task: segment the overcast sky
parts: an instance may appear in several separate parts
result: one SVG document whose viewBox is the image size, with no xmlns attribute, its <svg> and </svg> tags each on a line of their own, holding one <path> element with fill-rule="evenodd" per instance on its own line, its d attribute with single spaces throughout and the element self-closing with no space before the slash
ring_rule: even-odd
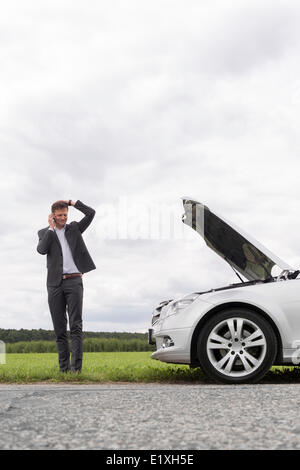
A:
<svg viewBox="0 0 300 470">
<path fill-rule="evenodd" d="M 78 199 L 97 210 L 96 217 L 83 236 L 98 269 L 84 275 L 84 331 L 146 331 L 150 325 L 152 310 L 159 302 L 195 291 L 228 284 L 237 280 L 231 268 L 207 247 L 199 236 L 181 222 L 183 196 L 192 196 L 243 228 L 291 265 L 300 268 L 300 131 L 300 60 L 299 1 L 206 0 L 132 0 L 88 1 L 79 0 L 23 1 L 10 0 L 2 5 L 0 20 L 0 92 L 1 225 L 0 229 L 1 287 L 0 328 L 52 328 L 46 292 L 46 258 L 37 253 L 37 231 L 46 226 L 51 204 L 58 199 Z M 71 207 L 68 220 L 80 220 L 83 214 Z"/>
</svg>

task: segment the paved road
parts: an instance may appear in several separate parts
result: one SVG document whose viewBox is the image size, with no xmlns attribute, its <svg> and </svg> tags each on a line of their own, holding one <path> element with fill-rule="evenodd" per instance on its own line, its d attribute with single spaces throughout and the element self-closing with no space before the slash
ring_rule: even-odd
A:
<svg viewBox="0 0 300 470">
<path fill-rule="evenodd" d="M 153 450 L 170 449 L 300 449 L 300 423 L 299 416 L 300 394 L 300 384 L 264 384 L 235 386 L 219 385 L 105 384 L 107 385 L 0 385 L 0 449 L 148 449 Z"/>
</svg>

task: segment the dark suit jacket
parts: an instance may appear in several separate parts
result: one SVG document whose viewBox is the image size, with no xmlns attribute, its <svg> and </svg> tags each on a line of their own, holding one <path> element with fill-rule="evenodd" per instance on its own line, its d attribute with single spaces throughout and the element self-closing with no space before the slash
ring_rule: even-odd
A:
<svg viewBox="0 0 300 470">
<path fill-rule="evenodd" d="M 87 206 L 78 200 L 74 207 L 84 213 L 85 217 L 78 222 L 74 221 L 69 224 L 66 224 L 65 235 L 70 247 L 73 257 L 75 263 L 81 273 L 88 272 L 96 268 L 96 267 L 88 251 L 81 234 L 83 233 L 90 224 L 93 219 L 95 214 L 95 210 Z M 36 250 L 43 255 L 47 254 L 47 267 L 48 271 L 47 280 L 47 286 L 58 286 L 62 282 L 63 266 L 63 257 L 60 242 L 56 233 L 47 227 L 38 231 L 39 242 Z"/>
</svg>

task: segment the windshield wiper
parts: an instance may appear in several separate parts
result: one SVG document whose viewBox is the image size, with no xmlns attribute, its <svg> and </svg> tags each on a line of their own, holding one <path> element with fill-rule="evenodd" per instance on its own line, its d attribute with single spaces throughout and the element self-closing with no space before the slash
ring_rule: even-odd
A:
<svg viewBox="0 0 300 470">
<path fill-rule="evenodd" d="M 288 277 L 290 279 L 296 279 L 300 272 L 300 270 L 298 270 L 294 271 L 295 272 L 289 274 Z"/>
</svg>

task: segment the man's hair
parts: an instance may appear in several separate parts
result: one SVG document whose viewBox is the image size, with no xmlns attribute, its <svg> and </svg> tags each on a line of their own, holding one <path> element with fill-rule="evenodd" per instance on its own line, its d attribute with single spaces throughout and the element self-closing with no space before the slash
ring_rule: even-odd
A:
<svg viewBox="0 0 300 470">
<path fill-rule="evenodd" d="M 67 208 L 68 210 L 68 205 L 65 201 L 61 200 L 59 200 L 52 204 L 51 208 L 51 212 L 53 213 L 57 210 L 63 209 Z"/>
</svg>

